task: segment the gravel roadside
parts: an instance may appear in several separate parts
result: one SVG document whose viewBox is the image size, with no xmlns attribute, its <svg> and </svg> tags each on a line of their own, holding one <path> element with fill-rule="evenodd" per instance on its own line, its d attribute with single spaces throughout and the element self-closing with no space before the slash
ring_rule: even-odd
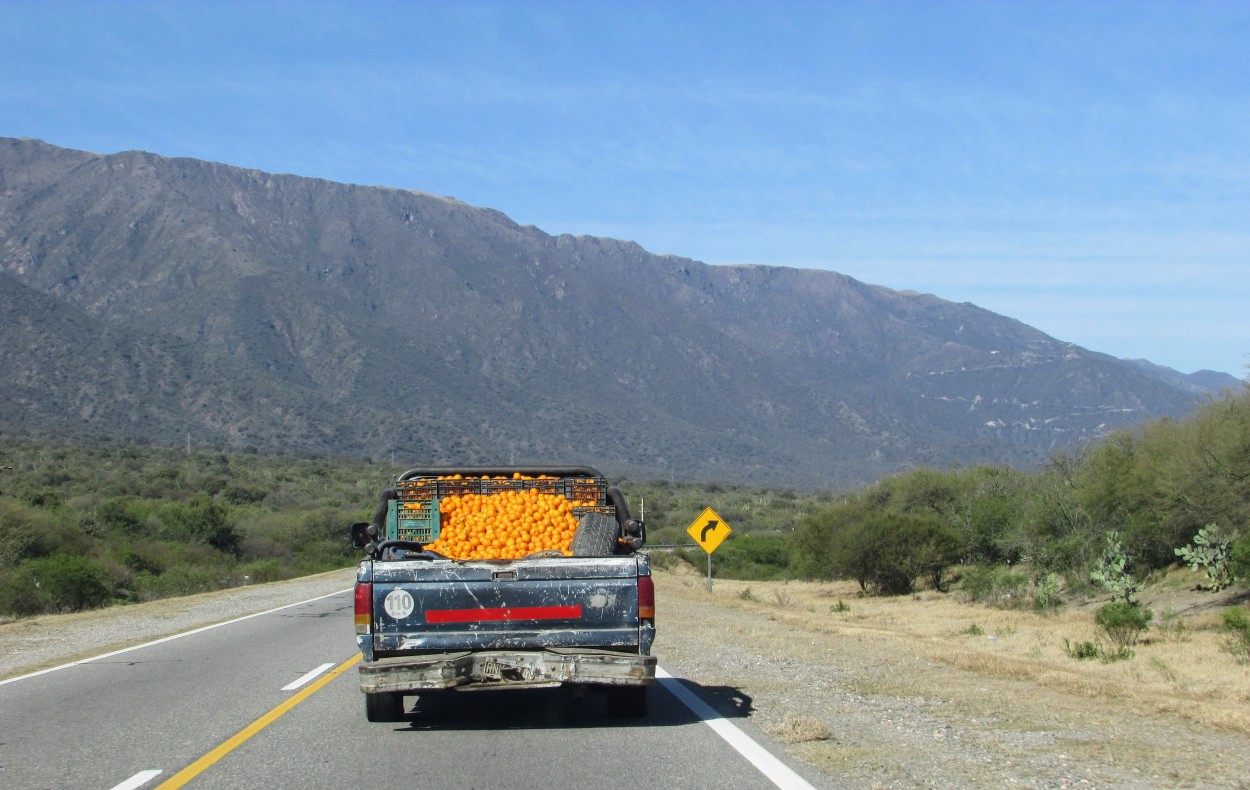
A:
<svg viewBox="0 0 1250 790">
<path fill-rule="evenodd" d="M 790 754 L 833 778 L 841 786 L 860 788 L 917 788 L 1013 787 L 1030 788 L 1250 788 L 1250 736 L 1207 727 L 1175 715 L 1130 713 L 1114 699 L 1091 699 L 1013 679 L 951 667 L 927 658 L 922 644 L 883 635 L 857 639 L 830 633 L 798 619 L 748 605 L 729 594 L 709 595 L 698 576 L 656 572 L 659 628 L 654 651 L 673 673 L 696 683 L 723 708 L 736 708 L 787 745 Z M 345 570 L 297 580 L 86 613 L 39 618 L 0 625 L 0 678 L 6 678 L 350 588 L 354 570 Z"/>
<path fill-rule="evenodd" d="M 1250 788 L 1250 735 L 1220 730 L 1165 712 L 1143 715 L 1115 698 L 1085 696 L 993 674 L 960 669 L 930 659 L 923 642 L 876 633 L 869 636 L 832 633 L 802 614 L 794 615 L 740 600 L 734 584 L 721 584 L 713 595 L 696 575 L 657 572 L 658 630 L 654 651 L 673 672 L 748 706 L 759 727 L 786 743 L 788 752 L 846 786 L 857 788 Z"/>
</svg>

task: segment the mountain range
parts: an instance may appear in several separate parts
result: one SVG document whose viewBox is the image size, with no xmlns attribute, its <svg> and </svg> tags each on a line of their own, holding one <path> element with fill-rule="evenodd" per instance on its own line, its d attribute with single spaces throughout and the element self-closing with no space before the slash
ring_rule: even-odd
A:
<svg viewBox="0 0 1250 790">
<path fill-rule="evenodd" d="M 1124 361 L 1058 340 L 1022 323 L 969 304 L 867 284 L 834 272 L 759 265 L 715 266 L 682 257 L 650 254 L 634 242 L 546 233 L 492 210 L 417 191 L 336 183 L 134 151 L 105 155 L 61 148 L 35 140 L 0 137 L 0 429 L 34 435 L 130 437 L 162 442 L 357 455 L 404 464 L 587 462 L 615 475 L 837 488 L 860 484 L 913 466 L 988 463 L 1027 466 L 1147 419 L 1183 416 L 1215 389 L 1240 383 L 1226 374 L 1184 374 L 1140 360 Z"/>
</svg>

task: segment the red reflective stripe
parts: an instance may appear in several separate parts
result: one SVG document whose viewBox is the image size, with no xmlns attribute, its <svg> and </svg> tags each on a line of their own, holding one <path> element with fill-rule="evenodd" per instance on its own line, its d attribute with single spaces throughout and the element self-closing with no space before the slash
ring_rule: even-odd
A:
<svg viewBox="0 0 1250 790">
<path fill-rule="evenodd" d="M 522 607 L 445 610 L 431 610 L 426 612 L 426 620 L 430 623 L 446 623 L 525 620 L 576 619 L 581 617 L 582 611 L 581 605 L 563 606 Z"/>
</svg>

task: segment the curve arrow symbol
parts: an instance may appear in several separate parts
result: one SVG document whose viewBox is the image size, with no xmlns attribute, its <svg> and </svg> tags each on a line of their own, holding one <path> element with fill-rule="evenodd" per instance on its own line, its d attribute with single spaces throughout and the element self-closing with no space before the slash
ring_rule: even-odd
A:
<svg viewBox="0 0 1250 790">
<path fill-rule="evenodd" d="M 707 542 L 707 537 L 709 532 L 714 531 L 719 524 L 719 521 L 715 520 L 709 520 L 702 530 L 700 536 L 700 542 Z"/>
</svg>

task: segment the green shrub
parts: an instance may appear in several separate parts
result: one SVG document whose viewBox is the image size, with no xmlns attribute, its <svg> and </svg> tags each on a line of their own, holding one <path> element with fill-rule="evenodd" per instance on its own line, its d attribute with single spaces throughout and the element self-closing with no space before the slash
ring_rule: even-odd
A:
<svg viewBox="0 0 1250 790">
<path fill-rule="evenodd" d="M 1152 611 L 1124 601 L 1112 601 L 1102 606 L 1095 614 L 1095 621 L 1115 647 L 1115 651 L 1103 654 L 1105 659 L 1112 660 L 1132 656 L 1132 649 L 1137 643 L 1142 633 L 1146 631 L 1153 616 Z"/>
<path fill-rule="evenodd" d="M 1230 574 L 1234 581 L 1244 587 L 1250 587 L 1250 531 L 1232 544 L 1230 548 L 1229 565 Z"/>
<path fill-rule="evenodd" d="M 234 483 L 225 486 L 221 491 L 226 500 L 233 505 L 245 505 L 261 502 L 270 492 L 269 488 L 243 483 Z"/>
<path fill-rule="evenodd" d="M 850 578 L 856 580 L 863 590 L 888 595 L 911 594 L 918 578 L 926 577 L 935 589 L 942 590 L 944 570 L 959 557 L 960 545 L 957 535 L 936 516 L 903 514 L 884 511 L 860 503 L 834 508 L 809 518 L 795 537 L 800 570 L 815 578 Z"/>
<path fill-rule="evenodd" d="M 159 508 L 158 515 L 163 525 L 162 536 L 172 540 L 180 540 L 196 543 L 206 543 L 215 549 L 237 557 L 241 555 L 242 537 L 237 531 L 229 508 L 216 502 L 204 495 L 197 495 L 184 502 L 171 502 Z"/>
<path fill-rule="evenodd" d="M 41 592 L 38 581 L 27 566 L 8 569 L 0 568 L 0 614 L 22 617 L 37 615 L 47 611 L 48 601 Z"/>
<path fill-rule="evenodd" d="M 721 544 L 715 553 L 716 573 L 719 577 L 755 581 L 778 580 L 788 576 L 790 560 L 790 547 L 785 535 L 757 535 L 749 534 L 734 535 Z"/>
<path fill-rule="evenodd" d="M 97 561 L 81 556 L 62 554 L 29 560 L 21 565 L 4 586 L 3 600 L 0 605 L 13 614 L 26 615 L 47 612 L 72 612 L 103 605 L 112 599 L 109 575 Z"/>
<path fill-rule="evenodd" d="M 238 572 L 243 583 L 254 584 L 279 581 L 290 577 L 287 565 L 275 558 L 270 558 L 244 564 L 239 567 Z"/>
<path fill-rule="evenodd" d="M 55 509 L 61 507 L 64 503 L 64 496 L 60 489 L 47 486 L 29 487 L 22 490 L 19 495 L 19 499 L 33 507 L 48 509 Z"/>
<path fill-rule="evenodd" d="M 27 554 L 27 550 L 35 541 L 34 529 L 28 506 L 6 498 L 0 498 L 0 571 L 7 567 L 11 568 L 16 567 Z"/>
<path fill-rule="evenodd" d="M 92 517 L 96 527 L 105 532 L 116 532 L 126 535 L 137 535 L 141 533 L 151 507 L 150 503 L 133 496 L 123 496 L 106 499 L 97 506 Z"/>
<path fill-rule="evenodd" d="M 1224 629 L 1229 637 L 1224 648 L 1235 657 L 1236 662 L 1243 665 L 1250 664 L 1250 618 L 1245 609 L 1237 607 L 1226 610 L 1222 616 Z"/>
<path fill-rule="evenodd" d="M 1073 644 L 1066 637 L 1064 640 L 1064 649 L 1066 654 L 1071 658 L 1078 660 L 1085 660 L 1099 657 L 1101 652 L 1097 645 L 1091 641 L 1084 641 Z"/>
<path fill-rule="evenodd" d="M 993 566 L 975 566 L 964 571 L 961 581 L 960 591 L 967 601 L 987 604 L 1003 608 L 1018 608 L 1025 605 L 1027 588 L 1029 580 L 1026 575 L 1014 572 L 1008 568 Z"/>
<path fill-rule="evenodd" d="M 177 565 L 158 575 L 144 572 L 136 574 L 132 582 L 134 596 L 137 600 L 146 601 L 194 594 L 230 586 L 231 575 L 217 566 L 202 566 Z"/>
</svg>

